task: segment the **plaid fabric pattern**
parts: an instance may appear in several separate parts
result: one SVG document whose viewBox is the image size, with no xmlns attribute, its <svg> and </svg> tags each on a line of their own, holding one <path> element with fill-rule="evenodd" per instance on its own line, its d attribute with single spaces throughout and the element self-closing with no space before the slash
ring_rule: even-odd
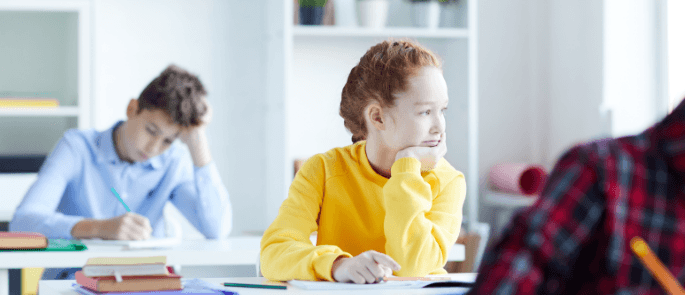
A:
<svg viewBox="0 0 685 295">
<path fill-rule="evenodd" d="M 685 282 L 685 104 L 681 103 L 673 112 L 662 121 L 639 135 L 614 139 L 606 139 L 577 146 L 571 149 L 557 162 L 537 202 L 532 206 L 517 213 L 505 230 L 502 238 L 486 251 L 476 284 L 469 294 L 664 294 L 664 290 L 630 250 L 629 240 L 636 236 L 641 236 L 680 283 Z"/>
</svg>

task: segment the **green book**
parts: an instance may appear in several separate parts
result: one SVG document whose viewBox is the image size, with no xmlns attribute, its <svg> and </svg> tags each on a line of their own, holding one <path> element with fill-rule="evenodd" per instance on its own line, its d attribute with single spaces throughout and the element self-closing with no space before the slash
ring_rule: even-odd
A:
<svg viewBox="0 0 685 295">
<path fill-rule="evenodd" d="M 80 251 L 87 250 L 87 247 L 82 242 L 78 240 L 58 239 L 48 239 L 48 245 L 46 248 L 38 249 L 14 249 L 0 250 L 0 252 L 15 251 Z"/>
</svg>

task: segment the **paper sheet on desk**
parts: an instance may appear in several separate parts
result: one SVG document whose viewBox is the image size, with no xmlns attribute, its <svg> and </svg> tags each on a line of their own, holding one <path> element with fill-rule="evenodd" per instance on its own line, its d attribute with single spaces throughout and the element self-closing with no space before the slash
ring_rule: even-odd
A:
<svg viewBox="0 0 685 295">
<path fill-rule="evenodd" d="M 345 283 L 322 281 L 311 281 L 291 280 L 287 283 L 294 287 L 307 290 L 357 290 L 380 289 L 417 289 L 422 287 L 431 283 L 432 282 L 420 281 L 387 281 L 379 283 L 369 284 L 363 284 Z"/>
<path fill-rule="evenodd" d="M 363 284 L 343 283 L 323 281 L 308 281 L 294 280 L 288 281 L 288 284 L 294 287 L 307 290 L 354 290 L 383 289 L 416 289 L 423 288 L 430 285 L 442 287 L 462 287 L 457 285 L 474 283 L 478 273 L 460 273 L 458 274 L 436 275 L 430 275 L 426 277 L 448 277 L 447 280 L 435 281 L 421 281 L 417 280 L 405 281 L 385 281 L 380 283 L 370 284 Z"/>
<path fill-rule="evenodd" d="M 145 240 L 112 240 L 90 239 L 85 239 L 80 241 L 87 245 L 102 245 L 119 246 L 123 246 L 132 249 L 160 248 L 170 248 L 181 243 L 183 241 L 179 238 L 152 238 Z"/>
</svg>

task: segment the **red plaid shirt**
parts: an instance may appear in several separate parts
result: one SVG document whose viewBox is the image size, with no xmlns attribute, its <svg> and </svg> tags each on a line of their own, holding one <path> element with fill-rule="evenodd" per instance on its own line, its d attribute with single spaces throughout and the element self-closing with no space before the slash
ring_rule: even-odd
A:
<svg viewBox="0 0 685 295">
<path fill-rule="evenodd" d="M 485 254 L 476 284 L 469 294 L 664 294 L 664 290 L 630 250 L 629 241 L 636 236 L 642 237 L 681 284 L 685 281 L 685 101 L 662 121 L 639 135 L 593 142 L 572 148 L 560 159 L 553 170 L 539 199 L 533 206 L 517 213 L 504 232 L 503 237 Z"/>
</svg>

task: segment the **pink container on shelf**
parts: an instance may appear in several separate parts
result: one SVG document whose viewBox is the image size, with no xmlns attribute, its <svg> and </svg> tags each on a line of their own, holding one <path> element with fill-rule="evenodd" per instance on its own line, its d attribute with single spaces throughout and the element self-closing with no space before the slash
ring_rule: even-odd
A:
<svg viewBox="0 0 685 295">
<path fill-rule="evenodd" d="M 499 164 L 492 167 L 489 173 L 489 181 L 492 187 L 499 191 L 510 193 L 528 195 L 536 195 L 540 193 L 543 188 L 545 181 L 547 177 L 547 173 L 543 167 L 539 165 L 534 165 L 522 163 L 507 163 L 505 164 Z"/>
</svg>

